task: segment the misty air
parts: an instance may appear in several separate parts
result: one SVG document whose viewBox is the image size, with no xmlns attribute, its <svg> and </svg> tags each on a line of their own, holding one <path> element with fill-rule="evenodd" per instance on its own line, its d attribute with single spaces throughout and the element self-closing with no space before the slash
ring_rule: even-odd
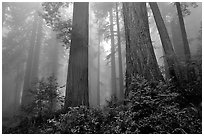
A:
<svg viewBox="0 0 204 136">
<path fill-rule="evenodd" d="M 2 134 L 9 134 L 202 134 L 202 2 L 196 2 L 41 2 L 2 2 Z"/>
</svg>

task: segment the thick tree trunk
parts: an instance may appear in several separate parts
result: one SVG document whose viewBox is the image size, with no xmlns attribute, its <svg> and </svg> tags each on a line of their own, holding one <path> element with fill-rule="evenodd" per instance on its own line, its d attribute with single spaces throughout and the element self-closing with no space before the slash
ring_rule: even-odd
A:
<svg viewBox="0 0 204 136">
<path fill-rule="evenodd" d="M 168 64 L 168 66 L 169 76 L 174 79 L 176 80 L 174 81 L 179 81 L 180 73 L 178 65 L 178 62 L 172 46 L 168 33 L 163 20 L 161 16 L 161 14 L 159 10 L 158 6 L 156 2 L 151 2 L 149 3 L 153 13 L 158 30 L 160 35 L 162 44 L 164 51 L 166 60 Z"/>
<path fill-rule="evenodd" d="M 38 15 L 35 13 L 34 17 L 34 21 L 33 26 L 32 33 L 30 41 L 30 45 L 28 54 L 28 58 L 27 61 L 25 74 L 24 79 L 24 84 L 22 98 L 21 103 L 22 105 L 26 105 L 30 103 L 32 100 L 28 90 L 31 86 L 32 78 L 32 64 L 34 52 L 34 48 L 36 40 L 36 36 L 37 24 L 38 20 L 37 22 Z"/>
<path fill-rule="evenodd" d="M 187 69 L 186 70 L 188 78 L 187 80 L 192 80 L 195 76 L 195 74 L 194 69 L 189 66 L 191 59 L 191 55 L 188 41 L 187 36 L 187 35 L 184 22 L 182 13 L 181 9 L 180 4 L 179 2 L 176 2 L 177 11 L 178 15 L 179 21 L 181 32 L 183 42 L 184 50 L 185 57 L 186 67 Z"/>
<path fill-rule="evenodd" d="M 114 42 L 114 38 L 113 25 L 113 14 L 112 7 L 109 12 L 110 28 L 111 45 L 111 82 L 112 88 L 111 86 L 112 91 L 112 95 L 114 99 L 115 98 L 117 97 L 116 86 L 116 75 L 115 60 L 115 49 L 114 45 L 115 46 Z"/>
<path fill-rule="evenodd" d="M 98 67 L 97 71 L 98 69 L 97 74 L 97 104 L 100 108 L 100 34 L 98 34 Z"/>
<path fill-rule="evenodd" d="M 159 69 L 154 52 L 150 36 L 149 29 L 148 19 L 146 7 L 146 3 L 142 2 L 138 3 L 139 2 L 135 3 L 123 3 L 124 23 L 125 27 L 126 43 L 126 60 L 127 66 L 126 71 L 126 84 L 127 90 L 128 92 L 128 87 L 131 83 L 131 79 L 132 75 L 139 75 L 143 76 L 148 80 L 163 80 L 163 77 Z M 126 94 L 128 93 L 127 91 Z"/>
<path fill-rule="evenodd" d="M 117 37 L 118 41 L 118 53 L 119 67 L 119 83 L 120 89 L 118 98 L 120 99 L 118 100 L 123 100 L 124 98 L 124 86 L 123 81 L 124 83 L 123 75 L 122 62 L 121 47 L 121 42 L 120 35 L 121 37 L 120 32 L 119 20 L 118 9 L 118 4 L 116 1 L 116 14 L 117 28 L 117 33 L 118 39 Z"/>
<path fill-rule="evenodd" d="M 77 2 L 74 3 L 73 20 L 72 31 L 71 42 L 70 53 L 68 71 L 66 88 L 65 107 L 66 108 L 70 106 L 75 106 L 84 105 L 89 106 L 88 89 L 88 19 L 89 21 L 88 14 L 89 4 L 86 2 L 81 3 Z"/>
</svg>

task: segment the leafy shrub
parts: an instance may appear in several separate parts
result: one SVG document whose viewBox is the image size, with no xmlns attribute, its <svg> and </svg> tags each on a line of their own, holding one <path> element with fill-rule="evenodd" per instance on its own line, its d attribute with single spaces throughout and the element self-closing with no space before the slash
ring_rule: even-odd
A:
<svg viewBox="0 0 204 136">
<path fill-rule="evenodd" d="M 107 106 L 102 109 L 96 108 L 90 108 L 82 106 L 76 107 L 71 107 L 66 111 L 61 110 L 57 112 L 51 117 L 47 119 L 42 123 L 37 125 L 32 125 L 32 123 L 25 123 L 23 127 L 28 126 L 26 130 L 20 127 L 16 128 L 16 130 L 11 130 L 7 133 L 52 133 L 76 133 L 78 134 L 91 133 L 112 134 L 110 133 L 119 134 L 145 134 L 152 133 L 150 134 L 187 133 L 202 133 L 202 123 L 198 113 L 198 109 L 194 101 L 195 100 L 189 100 L 189 96 L 195 94 L 195 97 L 201 95 L 197 92 L 201 85 L 198 81 L 194 87 L 193 83 L 189 83 L 186 87 L 179 87 L 169 82 L 166 83 L 162 82 L 153 81 L 149 82 L 141 77 L 137 76 L 133 78 L 132 83 L 129 87 L 130 91 L 123 103 L 114 99 L 109 101 Z"/>
<path fill-rule="evenodd" d="M 34 84 L 32 88 L 29 91 L 33 99 L 31 103 L 23 107 L 23 111 L 26 112 L 27 115 L 32 116 L 41 116 L 48 115 L 55 111 L 55 104 L 58 103 L 62 103 L 64 99 L 63 96 L 60 95 L 60 87 L 56 81 L 55 77 L 53 76 L 51 76 L 46 79 L 42 79 Z"/>
</svg>

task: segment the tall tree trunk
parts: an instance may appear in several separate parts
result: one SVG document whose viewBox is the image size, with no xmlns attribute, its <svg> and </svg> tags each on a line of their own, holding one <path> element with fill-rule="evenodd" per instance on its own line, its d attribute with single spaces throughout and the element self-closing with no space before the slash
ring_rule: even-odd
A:
<svg viewBox="0 0 204 136">
<path fill-rule="evenodd" d="M 184 46 L 183 41 L 181 37 L 181 31 L 178 18 L 177 16 L 174 16 L 171 21 L 170 24 L 172 36 L 171 35 L 172 41 L 172 45 L 173 45 L 176 56 L 180 65 L 179 65 L 181 69 L 186 69 L 185 64 Z M 180 75 L 184 77 L 181 77 L 186 80 L 187 80 L 187 72 L 186 70 L 182 70 L 181 72 L 182 74 Z"/>
<path fill-rule="evenodd" d="M 58 65 L 58 47 L 56 39 L 56 34 L 53 32 L 52 31 L 50 42 L 49 42 L 51 46 L 50 47 L 49 54 L 49 58 L 51 65 L 49 73 L 51 75 L 55 75 L 53 76 L 57 77 Z"/>
<path fill-rule="evenodd" d="M 17 64 L 17 67 L 15 81 L 16 81 L 15 88 L 15 93 L 14 97 L 15 95 L 14 102 L 14 114 L 15 116 L 18 112 L 20 104 L 20 94 L 21 88 L 20 90 L 21 82 L 22 82 L 21 78 L 20 78 L 22 73 L 21 72 L 21 68 L 22 68 L 20 64 Z"/>
<path fill-rule="evenodd" d="M 32 69 L 31 73 L 32 71 L 31 77 L 32 75 L 32 82 L 35 81 L 39 80 L 38 79 L 39 63 L 40 50 L 42 42 L 42 28 L 43 30 L 42 25 L 43 21 L 41 17 L 39 15 L 38 18 L 38 24 L 36 38 L 36 43 L 34 47 L 33 59 L 32 64 Z"/>
<path fill-rule="evenodd" d="M 120 29 L 118 10 L 118 4 L 116 1 L 116 14 L 117 28 L 117 33 L 118 39 L 117 37 L 118 41 L 118 53 L 119 67 L 119 83 L 120 89 L 118 98 L 120 99 L 118 100 L 123 100 L 124 98 L 124 91 L 123 93 L 124 89 L 124 85 L 123 83 L 124 81 L 123 76 L 122 61 L 121 46 L 121 38 L 120 40 L 121 36 L 120 33 Z"/>
<path fill-rule="evenodd" d="M 181 38 L 181 33 L 179 24 L 178 19 L 177 17 L 173 17 L 170 23 L 171 30 L 172 34 L 172 44 L 174 48 L 175 53 L 179 61 L 183 61 L 185 60 L 184 51 L 183 42 Z"/>
<path fill-rule="evenodd" d="M 55 37 L 54 36 L 55 41 L 54 39 L 55 43 L 54 41 L 55 45 L 54 43 L 53 53 L 52 62 L 53 60 L 52 72 L 55 77 L 57 77 L 58 71 L 58 46 L 56 40 L 56 35 L 54 35 Z"/>
<path fill-rule="evenodd" d="M 173 33 L 171 27 L 171 22 L 168 22 L 170 21 L 166 19 L 166 17 L 169 13 L 170 11 L 172 15 L 174 11 L 173 9 L 169 11 L 169 10 L 166 9 L 170 6 L 164 2 L 159 2 L 158 4 L 162 18 L 163 18 L 165 26 L 166 26 L 168 34 L 169 34 L 170 39 L 172 42 L 173 44 L 173 38 L 171 37 L 175 36 L 171 34 Z M 165 80 L 168 80 L 170 78 L 168 69 L 168 65 L 165 55 L 164 49 L 162 47 L 163 60 L 164 68 Z M 172 45 L 175 47 L 174 44 Z M 175 50 L 175 48 L 173 49 Z"/>
<path fill-rule="evenodd" d="M 159 10 L 158 6 L 156 2 L 151 2 L 149 3 L 153 13 L 158 30 L 160 35 L 162 44 L 164 51 L 166 60 L 168 64 L 168 66 L 169 76 L 175 80 L 175 81 L 179 81 L 180 73 L 178 65 L 178 62 L 173 49 L 168 33 L 163 20 L 161 16 L 161 14 Z"/>
<path fill-rule="evenodd" d="M 176 4 L 177 10 L 179 21 L 181 32 L 183 43 L 184 48 L 185 60 L 187 68 L 186 72 L 187 72 L 188 79 L 186 80 L 193 80 L 191 79 L 195 77 L 195 74 L 194 69 L 189 66 L 191 59 L 191 55 L 188 41 L 187 36 L 187 35 L 184 22 L 182 13 L 181 9 L 180 4 L 179 2 L 174 3 Z"/>
<path fill-rule="evenodd" d="M 97 104 L 100 108 L 100 32 L 98 35 L 98 65 L 97 78 Z"/>
<path fill-rule="evenodd" d="M 88 89 L 88 19 L 89 21 L 88 14 L 89 4 L 86 2 L 81 3 L 77 2 L 74 3 L 73 20 L 72 30 L 71 41 L 70 53 L 68 71 L 66 88 L 65 107 L 66 108 L 70 106 L 75 106 L 84 105 L 89 106 Z"/>
<path fill-rule="evenodd" d="M 29 94 L 29 90 L 27 90 L 31 87 L 32 77 L 32 68 L 34 49 L 35 44 L 36 40 L 36 36 L 37 24 L 38 21 L 37 20 L 38 16 L 37 13 L 35 13 L 34 18 L 33 27 L 31 36 L 30 41 L 30 45 L 28 55 L 26 66 L 26 69 L 24 79 L 24 84 L 22 98 L 21 103 L 22 105 L 26 105 L 30 103 L 32 100 L 30 95 Z"/>
<path fill-rule="evenodd" d="M 114 99 L 115 98 L 117 97 L 116 86 L 116 75 L 115 60 L 115 50 L 114 39 L 113 24 L 113 14 L 112 7 L 109 12 L 110 29 L 111 45 L 111 82 L 112 88 L 111 86 L 112 91 L 112 95 Z"/>
<path fill-rule="evenodd" d="M 131 83 L 131 79 L 132 75 L 139 75 L 143 76 L 148 80 L 163 80 L 163 77 L 159 69 L 154 52 L 150 36 L 149 29 L 148 19 L 146 7 L 146 3 L 144 2 L 140 2 L 135 3 L 123 3 L 124 23 L 125 27 L 126 43 L 126 61 L 127 65 L 126 72 L 126 85 L 127 89 L 126 94 L 127 95 L 129 89 L 128 88 Z"/>
</svg>

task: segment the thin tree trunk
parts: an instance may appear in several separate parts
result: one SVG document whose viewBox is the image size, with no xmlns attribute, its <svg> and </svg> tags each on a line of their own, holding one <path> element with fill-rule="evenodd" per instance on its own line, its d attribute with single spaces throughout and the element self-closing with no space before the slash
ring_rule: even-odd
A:
<svg viewBox="0 0 204 136">
<path fill-rule="evenodd" d="M 113 14 L 112 7 L 109 12 L 110 29 L 111 39 L 111 80 L 112 90 L 112 94 L 113 98 L 116 98 L 117 97 L 116 86 L 116 75 L 115 60 L 115 50 L 114 39 L 113 24 Z"/>
<path fill-rule="evenodd" d="M 183 41 L 181 37 L 181 31 L 178 18 L 177 16 L 174 16 L 171 21 L 170 24 L 172 36 L 171 39 L 172 37 L 172 45 L 173 45 L 176 56 L 180 65 L 179 65 L 181 69 L 186 69 L 185 64 L 184 46 Z M 181 75 L 183 79 L 187 80 L 187 72 L 186 70 L 182 70 L 181 73 L 182 73 Z"/>
<path fill-rule="evenodd" d="M 52 65 L 51 66 L 50 70 L 50 74 L 55 76 L 56 78 L 57 76 L 58 71 L 57 73 L 58 69 L 58 47 L 56 39 L 56 35 L 53 31 L 51 35 L 52 38 L 50 42 L 51 45 L 49 55 L 50 61 Z"/>
<path fill-rule="evenodd" d="M 124 25 L 125 31 L 126 47 L 126 71 L 125 75 L 126 77 L 125 81 L 126 83 L 125 87 L 126 85 L 125 89 L 126 87 L 125 93 L 125 97 L 127 97 L 129 92 L 129 88 L 128 90 L 130 83 L 131 85 L 131 74 L 127 68 L 131 68 L 131 63 L 130 50 L 131 52 L 130 47 L 130 29 L 127 24 L 128 24 L 128 16 L 126 15 L 129 11 L 130 12 L 125 3 L 123 3 L 123 15 Z"/>
<path fill-rule="evenodd" d="M 97 78 L 97 104 L 100 108 L 100 34 L 98 34 L 98 65 Z"/>
<path fill-rule="evenodd" d="M 178 19 L 177 17 L 173 17 L 170 23 L 171 30 L 172 34 L 172 44 L 174 48 L 175 53 L 179 61 L 185 61 L 184 51 L 183 42 L 181 38 L 181 33 L 179 24 Z"/>
<path fill-rule="evenodd" d="M 182 37 L 184 45 L 184 51 L 185 55 L 186 63 L 189 63 L 191 58 L 190 50 L 189 46 L 186 32 L 185 27 L 185 26 L 182 13 L 181 9 L 180 4 L 179 2 L 176 2 L 176 4 L 178 15 L 179 21 L 181 32 Z"/>
<path fill-rule="evenodd" d="M 161 16 L 161 14 L 159 10 L 158 6 L 156 2 L 151 2 L 149 3 L 153 13 L 158 30 L 160 35 L 162 44 L 164 51 L 166 60 L 168 64 L 168 68 L 169 74 L 171 78 L 175 79 L 175 81 L 179 81 L 180 73 L 178 65 L 178 62 L 173 49 L 168 33 L 163 20 Z"/>
<path fill-rule="evenodd" d="M 191 59 L 191 55 L 188 41 L 187 36 L 187 35 L 184 22 L 182 13 L 180 5 L 180 2 L 176 2 L 175 5 L 176 3 L 177 10 L 179 21 L 181 32 L 183 42 L 184 48 L 185 60 L 187 68 L 186 72 L 187 72 L 188 79 L 186 80 L 193 80 L 191 79 L 195 77 L 195 74 L 194 69 L 189 66 Z"/>
<path fill-rule="evenodd" d="M 88 12 L 89 6 L 88 2 L 78 3 L 80 2 L 75 2 L 74 4 L 73 19 L 72 31 L 71 42 L 70 53 L 68 71 L 66 88 L 65 105 L 65 109 L 70 106 L 75 106 L 84 105 L 89 106 L 88 89 L 88 19 Z"/>
<path fill-rule="evenodd" d="M 29 90 L 28 90 L 31 86 L 32 74 L 31 76 L 32 70 L 32 65 L 34 49 L 35 44 L 36 40 L 36 36 L 37 24 L 37 19 L 38 17 L 36 13 L 35 13 L 34 17 L 34 21 L 33 26 L 32 33 L 30 41 L 30 45 L 28 55 L 28 57 L 27 61 L 25 74 L 24 79 L 24 84 L 22 98 L 21 103 L 22 105 L 26 105 L 30 103 L 32 100 L 29 94 Z"/>
<path fill-rule="evenodd" d="M 123 94 L 124 89 L 123 80 L 124 82 L 123 75 L 122 62 L 121 47 L 121 41 L 120 36 L 121 38 L 120 31 L 119 21 L 118 8 L 118 4 L 116 1 L 116 14 L 117 28 L 117 33 L 118 39 L 117 37 L 118 41 L 118 53 L 119 67 L 119 84 L 120 88 L 119 97 L 117 97 L 121 100 L 125 99 L 124 98 L 124 92 Z"/>
<path fill-rule="evenodd" d="M 31 73 L 32 71 L 31 77 L 32 75 L 32 81 L 30 82 L 37 81 L 38 79 L 39 63 L 40 50 L 42 42 L 42 25 L 43 21 L 41 17 L 39 15 L 38 17 L 38 24 L 36 38 L 36 43 L 34 47 L 34 51 L 33 56 L 34 54 L 32 64 L 32 69 Z"/>
<path fill-rule="evenodd" d="M 57 77 L 58 71 L 58 46 L 56 40 L 56 34 L 54 38 L 55 40 L 54 44 L 55 42 L 54 46 L 53 55 L 53 61 L 52 72 L 55 77 Z"/>
<path fill-rule="evenodd" d="M 17 66 L 16 77 L 15 79 L 16 83 L 15 88 L 15 92 L 14 107 L 14 114 L 15 116 L 18 112 L 18 110 L 20 105 L 19 101 L 20 103 L 20 96 L 19 98 L 20 94 L 20 87 L 21 81 L 19 77 L 21 76 L 20 73 L 21 75 L 20 70 L 21 72 L 20 67 L 21 69 L 20 64 L 18 64 Z"/>
</svg>

